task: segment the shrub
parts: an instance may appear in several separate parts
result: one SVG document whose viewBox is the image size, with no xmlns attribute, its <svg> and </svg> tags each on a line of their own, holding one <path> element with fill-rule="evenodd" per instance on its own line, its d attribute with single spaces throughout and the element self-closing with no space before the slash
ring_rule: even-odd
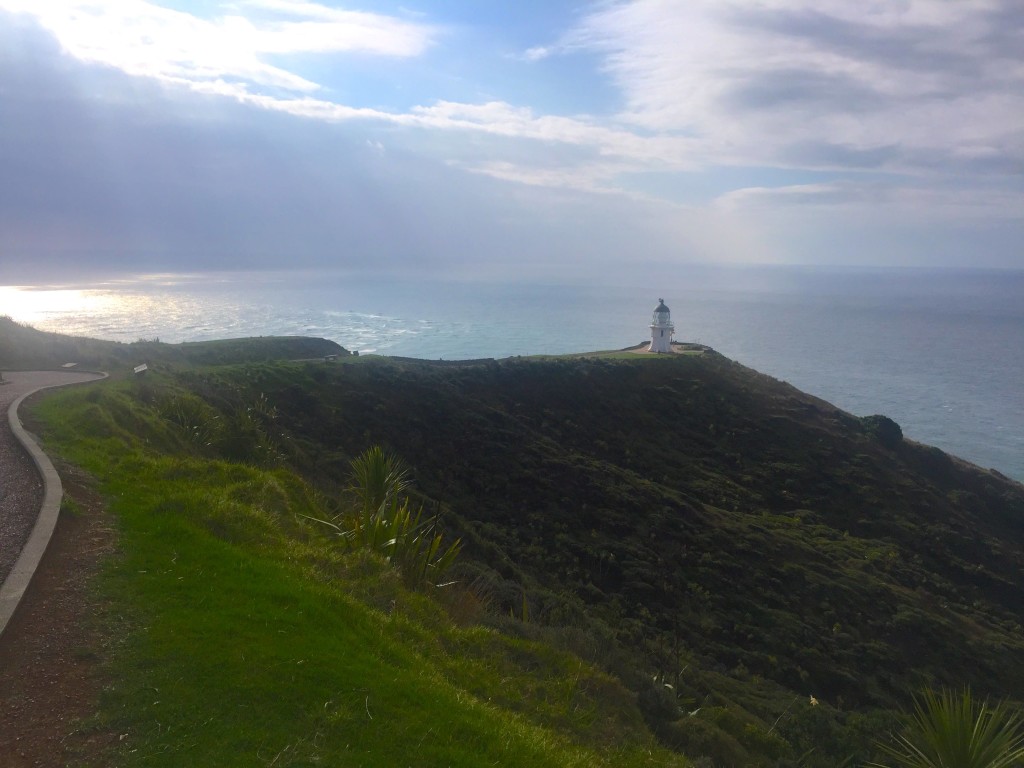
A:
<svg viewBox="0 0 1024 768">
<path fill-rule="evenodd" d="M 413 508 L 408 498 L 402 496 L 410 484 L 408 469 L 400 459 L 378 446 L 373 446 L 351 462 L 352 474 L 349 489 L 356 502 L 351 509 L 344 511 L 332 521 L 318 521 L 332 528 L 338 537 L 350 548 L 377 552 L 400 571 L 408 585 L 416 588 L 439 585 L 441 578 L 453 564 L 461 548 L 461 538 L 446 545 L 435 515 L 424 519 L 422 507 Z"/>
<path fill-rule="evenodd" d="M 162 417 L 175 424 L 185 431 L 190 441 L 202 446 L 211 446 L 217 437 L 218 429 L 217 412 L 199 397 L 187 393 L 163 399 L 158 406 L 158 411 Z"/>
<path fill-rule="evenodd" d="M 903 437 L 902 429 L 897 422 L 884 415 L 877 414 L 861 418 L 861 422 L 868 433 L 883 445 L 889 448 L 894 448 L 902 441 Z"/>
<path fill-rule="evenodd" d="M 927 689 L 914 703 L 914 711 L 904 732 L 893 739 L 894 743 L 878 745 L 889 758 L 889 763 L 869 763 L 875 768 L 1006 768 L 1024 763 L 1024 724 L 1019 713 L 1010 709 L 1004 701 L 994 705 L 975 700 L 968 688 L 959 693 L 944 689 L 939 694 Z"/>
</svg>

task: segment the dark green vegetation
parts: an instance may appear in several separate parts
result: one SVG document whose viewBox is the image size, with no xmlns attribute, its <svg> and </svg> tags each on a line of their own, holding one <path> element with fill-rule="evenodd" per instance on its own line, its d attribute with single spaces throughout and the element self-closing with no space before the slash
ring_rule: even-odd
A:
<svg viewBox="0 0 1024 768">
<path fill-rule="evenodd" d="M 372 441 L 398 450 L 416 469 L 417 488 L 464 541 L 462 577 L 485 590 L 492 605 L 530 620 L 532 635 L 568 647 L 618 676 L 638 694 L 649 723 L 665 742 L 739 766 L 754 755 L 791 760 L 814 748 L 804 765 L 832 765 L 847 753 L 867 757 L 867 745 L 889 723 L 883 713 L 899 707 L 924 685 L 971 685 L 988 694 L 1014 697 L 1024 686 L 1024 488 L 996 474 L 971 467 L 937 450 L 901 439 L 898 426 L 881 416 L 859 419 L 712 353 L 672 358 L 513 360 L 458 366 L 365 358 L 336 366 L 256 366 L 183 376 L 189 387 L 216 407 L 262 395 L 276 408 L 275 426 L 288 461 L 330 494 L 348 458 Z"/>
<path fill-rule="evenodd" d="M 991 706 L 988 701 L 977 701 L 968 688 L 958 693 L 947 689 L 939 692 L 928 691 L 915 702 L 914 712 L 905 731 L 897 736 L 894 744 L 885 746 L 886 763 L 871 764 L 871 768 L 1010 768 L 1024 763 L 1024 720 L 1003 701 Z"/>
<path fill-rule="evenodd" d="M 332 643 L 363 620 L 401 650 L 385 650 L 376 673 L 402 681 L 382 695 L 402 697 L 401 685 L 444 686 L 444 712 L 462 695 L 539 729 L 554 749 L 574 749 L 583 765 L 600 739 L 637 748 L 652 731 L 662 744 L 715 766 L 836 766 L 880 758 L 873 744 L 897 726 L 894 712 L 924 685 L 970 686 L 984 695 L 1017 697 L 1024 684 L 1024 488 L 902 437 L 898 425 L 884 417 L 857 418 L 710 352 L 702 355 L 486 361 L 460 365 L 352 357 L 329 363 L 264 363 L 197 368 L 166 360 L 146 380 L 61 394 L 46 404 L 52 440 L 98 475 L 124 523 L 126 559 L 110 580 L 122 603 L 136 605 L 131 660 L 112 708 L 156 748 L 158 713 L 134 706 L 132 696 L 184 672 L 161 661 L 184 651 L 152 645 L 154 636 L 180 637 L 209 622 L 185 647 L 202 649 L 205 667 L 228 674 L 247 644 L 268 639 L 259 627 L 296 622 L 280 629 L 303 642 Z M 420 595 L 385 577 L 381 561 L 331 546 L 331 536 L 307 517 L 337 519 L 352 458 L 372 444 L 384 444 L 415 467 L 414 497 L 464 546 L 451 572 L 458 585 Z M 353 696 L 345 713 L 321 724 L 311 713 L 366 682 L 343 683 L 352 670 L 324 672 L 328 659 L 350 653 L 335 645 L 314 654 L 317 669 L 282 681 L 300 726 L 276 709 L 250 715 L 288 721 L 259 754 L 360 721 Z M 188 712 L 211 690 L 225 698 L 239 679 L 208 683 L 203 673 L 169 685 Z M 464 764 L 558 764 L 563 757 L 495 758 L 488 737 L 475 735 Z M 160 590 L 197 571 L 204 574 L 176 614 Z M 279 669 L 286 651 L 303 660 L 292 639 L 255 665 Z M 428 731 L 445 713 L 433 710 L 409 729 L 417 743 Z M 292 612 L 285 606 L 305 593 L 328 602 Z M 631 757 L 601 753 L 610 764 L 628 764 Z M 427 678 L 410 674 L 429 657 Z M 167 564 L 196 557 L 183 572 Z"/>
</svg>

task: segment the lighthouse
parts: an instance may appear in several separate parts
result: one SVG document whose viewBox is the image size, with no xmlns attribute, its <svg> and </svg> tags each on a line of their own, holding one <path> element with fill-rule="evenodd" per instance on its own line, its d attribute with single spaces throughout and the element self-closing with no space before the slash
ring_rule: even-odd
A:
<svg viewBox="0 0 1024 768">
<path fill-rule="evenodd" d="M 663 299 L 659 299 L 659 303 L 653 313 L 652 322 L 650 326 L 652 339 L 648 351 L 658 353 L 672 353 L 671 343 L 674 329 L 670 316 L 670 310 L 664 303 Z"/>
</svg>

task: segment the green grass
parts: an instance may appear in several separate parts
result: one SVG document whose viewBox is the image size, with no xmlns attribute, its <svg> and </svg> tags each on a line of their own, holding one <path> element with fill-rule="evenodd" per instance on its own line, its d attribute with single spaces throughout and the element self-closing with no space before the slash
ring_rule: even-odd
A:
<svg viewBox="0 0 1024 768">
<path fill-rule="evenodd" d="M 670 360 L 679 356 L 699 356 L 705 353 L 703 349 L 685 349 L 669 354 L 647 354 L 627 349 L 625 350 L 606 350 L 589 352 L 560 354 L 555 355 L 545 354 L 522 356 L 521 359 L 535 361 L 550 361 L 580 359 L 626 360 L 636 361 L 647 360 Z"/>
<path fill-rule="evenodd" d="M 566 653 L 477 626 L 458 627 L 433 598 L 405 590 L 399 576 L 380 559 L 361 552 L 344 552 L 301 516 L 320 513 L 316 496 L 292 473 L 218 461 L 199 455 L 182 430 L 137 400 L 130 385 L 111 384 L 53 395 L 38 406 L 48 447 L 95 474 L 119 525 L 119 552 L 97 583 L 108 641 L 105 672 L 109 679 L 96 722 L 124 734 L 111 761 L 120 766 L 251 765 L 514 765 L 519 766 L 686 765 L 684 758 L 655 749 L 632 698 L 616 681 Z"/>
</svg>

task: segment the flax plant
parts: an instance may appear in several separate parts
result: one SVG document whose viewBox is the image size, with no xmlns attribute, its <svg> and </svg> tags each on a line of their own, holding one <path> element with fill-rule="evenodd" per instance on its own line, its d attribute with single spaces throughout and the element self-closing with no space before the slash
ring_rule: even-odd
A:
<svg viewBox="0 0 1024 768">
<path fill-rule="evenodd" d="M 348 490 L 355 498 L 361 515 L 365 518 L 375 514 L 382 506 L 405 493 L 411 484 L 410 471 L 399 457 L 377 445 L 369 448 L 350 462 L 351 475 Z"/>
<path fill-rule="evenodd" d="M 330 526 L 349 548 L 370 550 L 382 555 L 401 572 L 408 585 L 415 587 L 438 586 L 445 572 L 452 566 L 461 548 L 461 539 L 446 545 L 435 515 L 424 519 L 422 507 L 414 508 L 404 493 L 410 485 L 409 470 L 397 457 L 378 446 L 373 446 L 351 462 L 352 473 L 349 489 L 355 501 L 352 508 L 331 521 L 317 521 Z"/>
<path fill-rule="evenodd" d="M 341 533 L 351 544 L 379 552 L 401 571 L 407 583 L 417 587 L 427 584 L 438 585 L 441 577 L 452 565 L 461 548 L 461 539 L 445 547 L 442 534 L 437 530 L 437 521 L 435 517 L 423 519 L 422 508 L 411 509 L 408 499 L 393 498 L 382 506 L 356 530 L 349 530 Z"/>
<path fill-rule="evenodd" d="M 1024 765 L 1024 723 L 1019 712 L 1014 710 L 1004 701 L 993 705 L 975 700 L 968 688 L 961 693 L 945 690 L 938 693 L 927 689 L 914 703 L 914 712 L 904 733 L 894 737 L 894 743 L 879 745 L 889 762 L 868 764 L 869 768 L 1010 768 Z"/>
</svg>

